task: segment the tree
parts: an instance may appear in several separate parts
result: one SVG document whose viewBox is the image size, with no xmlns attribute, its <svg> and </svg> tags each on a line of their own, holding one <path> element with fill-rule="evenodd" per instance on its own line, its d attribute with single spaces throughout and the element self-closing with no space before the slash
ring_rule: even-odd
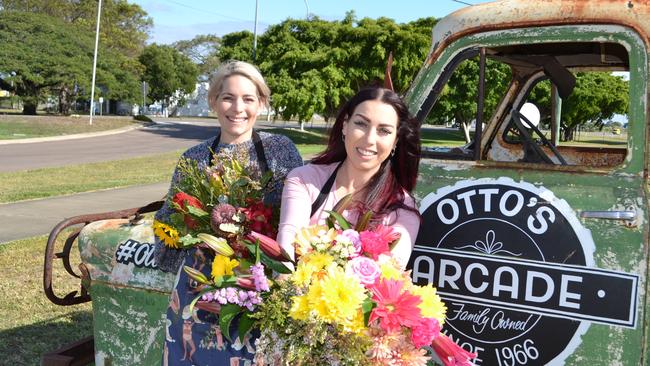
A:
<svg viewBox="0 0 650 366">
<path fill-rule="evenodd" d="M 562 100 L 561 120 L 562 124 L 562 141 L 573 141 L 575 130 L 587 124 L 592 124 L 597 128 L 601 128 L 604 122 L 609 120 L 616 114 L 623 114 L 627 113 L 629 101 L 629 83 L 621 77 L 613 75 L 608 72 L 578 72 L 576 76 L 576 85 L 568 98 Z M 550 81 L 542 81 L 536 85 L 531 92 L 529 99 L 540 109 L 541 121 L 548 124 L 550 120 L 551 109 L 550 90 Z"/>
<path fill-rule="evenodd" d="M 22 99 L 24 107 L 23 114 L 35 114 L 38 103 L 48 95 L 58 95 L 61 102 L 61 112 L 67 113 L 71 98 L 75 97 L 74 90 L 83 89 L 89 95 L 94 41 L 92 35 L 85 32 L 77 26 L 43 14 L 2 11 L 0 17 L 0 88 L 12 91 Z M 101 57 L 98 62 L 97 83 L 104 86 L 107 91 L 106 97 L 134 100 L 138 89 L 137 85 L 139 65 L 118 53 L 102 47 L 100 51 Z"/>
<path fill-rule="evenodd" d="M 436 23 L 432 17 L 401 25 L 388 18 L 373 20 L 367 18 L 357 21 L 353 12 L 348 12 L 344 21 L 326 21 L 314 16 L 308 20 L 288 19 L 282 23 L 271 26 L 258 40 L 257 62 L 273 93 L 272 107 L 286 118 L 297 117 L 301 122 L 309 119 L 316 113 L 328 118 L 335 115 L 342 102 L 351 96 L 362 87 L 382 83 L 388 54 L 393 51 L 395 61 L 393 67 L 393 80 L 397 91 L 404 91 L 421 66 L 429 47 L 431 24 Z M 251 61 L 252 35 L 249 31 L 224 36 L 219 52 L 220 59 L 238 59 Z"/>
<path fill-rule="evenodd" d="M 454 71 L 429 115 L 435 117 L 427 119 L 427 123 L 440 124 L 452 120 L 458 123 L 460 128 L 464 133 L 465 139 L 468 143 L 472 140 L 469 132 L 470 126 L 477 114 L 479 71 L 478 57 L 476 57 L 462 62 Z M 492 115 L 511 78 L 511 71 L 507 65 L 487 60 L 486 67 L 485 93 L 484 100 L 484 111 L 483 115 L 485 119 Z"/>
<path fill-rule="evenodd" d="M 246 31 L 240 31 L 227 34 L 222 37 L 221 44 L 216 56 L 221 60 L 236 60 L 249 62 L 253 63 L 252 55 L 254 36 L 252 32 Z"/>
<path fill-rule="evenodd" d="M 154 100 L 162 101 L 164 105 L 168 105 L 171 97 L 178 91 L 182 95 L 188 94 L 194 91 L 198 75 L 198 69 L 187 56 L 184 55 L 171 46 L 165 45 L 160 45 L 154 44 L 145 47 L 139 59 L 144 66 L 143 80 L 149 84 L 149 96 Z"/>
<path fill-rule="evenodd" d="M 209 35 L 197 35 L 191 40 L 183 40 L 175 42 L 172 46 L 191 60 L 197 65 L 200 75 L 208 76 L 208 75 L 217 69 L 220 63 L 220 59 L 218 55 L 219 47 L 221 43 L 221 39 L 217 36 L 208 34 Z"/>
<path fill-rule="evenodd" d="M 128 57 L 136 57 L 142 50 L 148 37 L 148 33 L 153 25 L 152 19 L 148 17 L 146 12 L 137 4 L 131 4 L 126 0 L 104 0 L 102 4 L 100 35 L 100 42 L 109 49 L 117 51 Z M 0 0 L 0 9 L 8 11 L 14 11 L 43 14 L 63 21 L 67 23 L 78 25 L 85 31 L 94 34 L 96 28 L 97 6 L 96 0 Z"/>
</svg>

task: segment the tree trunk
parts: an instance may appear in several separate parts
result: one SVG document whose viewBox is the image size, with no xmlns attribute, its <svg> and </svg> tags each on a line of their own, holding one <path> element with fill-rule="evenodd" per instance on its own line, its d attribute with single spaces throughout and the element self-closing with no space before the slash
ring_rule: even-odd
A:
<svg viewBox="0 0 650 366">
<path fill-rule="evenodd" d="M 70 107 L 70 94 L 67 85 L 63 85 L 60 89 L 59 94 L 59 113 L 63 115 L 69 115 Z"/>
<path fill-rule="evenodd" d="M 37 104 L 36 103 L 28 102 L 24 102 L 23 105 L 23 114 L 26 115 L 36 115 Z"/>
<path fill-rule="evenodd" d="M 464 134 L 465 141 L 466 143 L 470 143 L 471 142 L 470 129 L 470 123 L 468 122 L 461 122 L 460 124 L 459 122 L 460 128 Z"/>
</svg>

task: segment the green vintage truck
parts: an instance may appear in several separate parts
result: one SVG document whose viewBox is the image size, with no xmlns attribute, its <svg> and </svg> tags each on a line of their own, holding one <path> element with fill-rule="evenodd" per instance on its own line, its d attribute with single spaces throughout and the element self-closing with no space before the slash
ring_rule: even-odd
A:
<svg viewBox="0 0 650 366">
<path fill-rule="evenodd" d="M 467 110 L 473 113 L 468 143 L 423 150 L 417 193 L 423 221 L 409 265 L 416 283 L 433 283 L 449 307 L 445 332 L 466 349 L 478 353 L 476 365 L 649 365 L 646 283 L 648 276 L 648 148 L 650 112 L 648 106 L 650 31 L 650 2 L 637 0 L 506 0 L 466 7 L 440 20 L 434 28 L 430 53 L 405 97 L 420 121 L 436 121 L 438 104 L 450 93 L 464 94 L 447 87 L 447 81 L 462 77 L 477 79 L 478 96 L 467 92 Z M 149 221 L 138 213 L 157 209 L 153 207 L 132 210 L 67 220 L 55 228 L 47 245 L 44 289 L 53 302 L 68 305 L 93 299 L 94 337 L 44 356 L 45 363 L 68 358 L 71 365 L 90 349 L 96 365 L 158 365 L 166 325 L 163 314 L 174 278 L 156 269 L 151 257 L 153 238 Z M 560 138 L 568 132 L 566 109 L 575 95 L 594 85 L 579 80 L 597 80 L 599 75 L 619 75 L 629 85 L 624 128 L 620 135 L 606 137 L 603 132 L 585 132 L 579 143 Z M 51 269 L 58 259 L 81 278 L 81 291 L 60 298 L 53 291 Z M 59 254 L 53 241 L 64 226 L 88 224 L 70 237 Z M 543 99 L 549 102 L 536 108 L 549 127 L 540 132 L 537 117 L 527 106 Z M 67 256 L 77 241 L 83 262 L 75 271 Z"/>
</svg>

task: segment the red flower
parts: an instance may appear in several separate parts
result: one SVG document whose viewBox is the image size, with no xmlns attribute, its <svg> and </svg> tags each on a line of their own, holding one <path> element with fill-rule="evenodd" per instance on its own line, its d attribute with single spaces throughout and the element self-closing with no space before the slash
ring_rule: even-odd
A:
<svg viewBox="0 0 650 366">
<path fill-rule="evenodd" d="M 261 233 L 272 238 L 276 237 L 277 233 L 271 222 L 273 213 L 272 208 L 265 205 L 261 202 L 253 202 L 248 205 L 249 206 L 241 210 L 245 213 L 250 230 L 256 232 Z"/>
<path fill-rule="evenodd" d="M 384 279 L 381 279 L 369 288 L 373 294 L 372 300 L 378 305 L 372 311 L 369 319 L 369 323 L 380 318 L 380 327 L 387 332 L 399 331 L 400 327 L 403 326 L 411 328 L 417 326 L 422 320 L 420 309 L 418 307 L 422 298 L 402 290 L 403 284 L 402 280 Z"/>
<path fill-rule="evenodd" d="M 187 213 L 187 207 L 189 206 L 197 208 L 204 209 L 203 204 L 195 197 L 187 194 L 183 192 L 178 192 L 173 196 L 172 201 L 177 204 L 181 208 L 181 212 L 184 213 L 184 221 L 187 226 L 191 229 L 195 229 L 198 225 L 197 221 L 189 215 Z"/>
<path fill-rule="evenodd" d="M 474 364 L 471 360 L 477 357 L 477 353 L 472 353 L 467 351 L 458 345 L 445 335 L 441 333 L 439 336 L 435 337 L 431 346 L 439 358 L 442 362 L 444 366 L 473 366 Z"/>
<path fill-rule="evenodd" d="M 377 260 L 379 255 L 385 253 L 390 252 L 389 243 L 386 239 L 375 232 L 371 231 L 364 231 L 359 234 L 362 247 L 362 251 L 366 254 L 370 255 L 374 260 Z"/>
</svg>

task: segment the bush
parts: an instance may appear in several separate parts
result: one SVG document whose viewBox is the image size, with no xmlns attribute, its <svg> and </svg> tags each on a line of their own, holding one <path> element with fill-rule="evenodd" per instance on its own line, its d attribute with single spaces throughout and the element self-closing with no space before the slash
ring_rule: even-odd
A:
<svg viewBox="0 0 650 366">
<path fill-rule="evenodd" d="M 149 122 L 153 122 L 153 120 L 147 116 L 145 115 L 139 114 L 141 115 L 135 115 L 133 118 L 138 121 Z"/>
</svg>

